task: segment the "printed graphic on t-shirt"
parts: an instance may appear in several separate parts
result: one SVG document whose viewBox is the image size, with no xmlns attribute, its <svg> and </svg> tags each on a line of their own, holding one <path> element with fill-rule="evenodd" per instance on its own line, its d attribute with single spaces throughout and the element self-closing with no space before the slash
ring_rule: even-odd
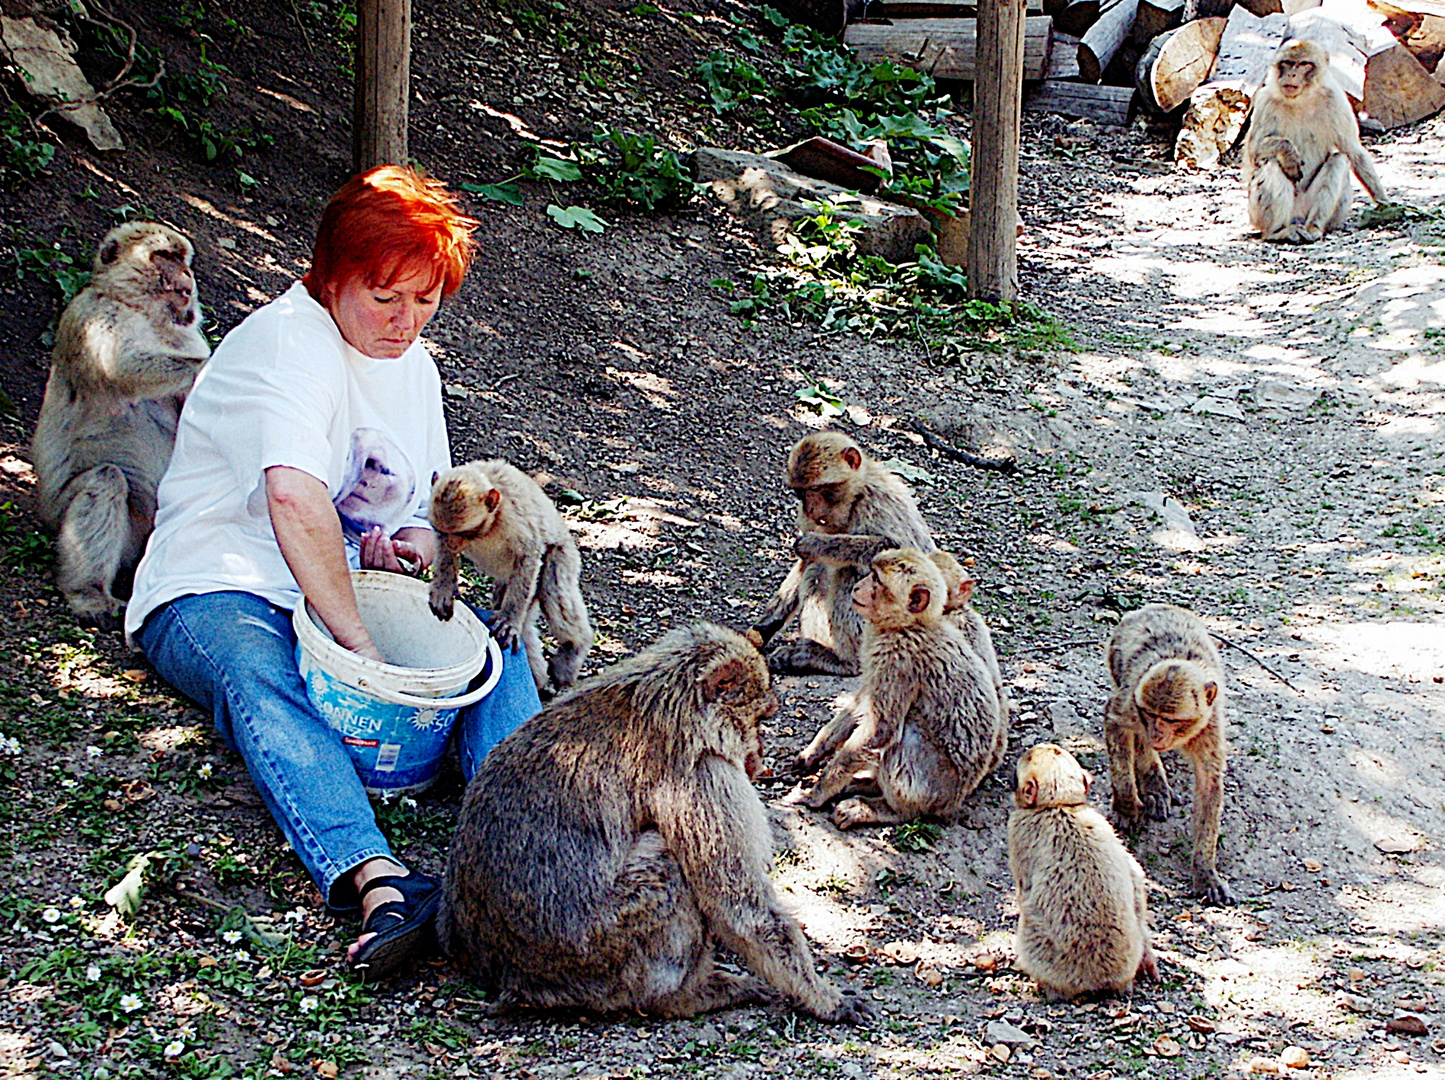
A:
<svg viewBox="0 0 1445 1080">
<path fill-rule="evenodd" d="M 334 501 L 346 534 L 353 539 L 379 525 L 389 535 L 397 524 L 410 516 L 415 485 L 413 468 L 397 445 L 378 429 L 358 428 L 352 434 L 346 476 Z"/>
</svg>

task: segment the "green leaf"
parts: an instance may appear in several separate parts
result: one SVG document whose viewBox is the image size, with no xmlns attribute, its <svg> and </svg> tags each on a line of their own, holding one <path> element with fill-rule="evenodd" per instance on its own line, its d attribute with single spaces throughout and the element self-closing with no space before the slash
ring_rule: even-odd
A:
<svg viewBox="0 0 1445 1080">
<path fill-rule="evenodd" d="M 549 204 L 546 213 L 561 227 L 569 229 L 577 228 L 589 233 L 601 233 L 608 227 L 608 223 L 588 208 L 577 206 L 570 206 L 565 209 L 555 204 Z"/>
<path fill-rule="evenodd" d="M 514 180 L 493 184 L 476 184 L 464 182 L 458 186 L 464 191 L 478 195 L 487 200 L 500 203 L 519 206 L 523 204 L 523 197 L 519 186 Z"/>
<path fill-rule="evenodd" d="M 582 179 L 582 174 L 580 168 L 575 162 L 540 155 L 530 171 L 534 177 L 549 179 L 562 182 L 572 182 Z"/>
<path fill-rule="evenodd" d="M 932 484 L 935 479 L 934 475 L 929 471 L 895 457 L 879 463 L 885 468 L 911 483 L 919 483 Z"/>
<path fill-rule="evenodd" d="M 841 416 L 845 411 L 845 403 L 828 389 L 825 384 L 820 382 L 795 391 L 795 397 L 805 405 L 809 406 L 826 418 Z"/>
</svg>

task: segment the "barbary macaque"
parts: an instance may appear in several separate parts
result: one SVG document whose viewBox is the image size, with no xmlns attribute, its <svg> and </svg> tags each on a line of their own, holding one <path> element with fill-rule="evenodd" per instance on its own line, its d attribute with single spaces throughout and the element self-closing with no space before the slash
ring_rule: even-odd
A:
<svg viewBox="0 0 1445 1080">
<path fill-rule="evenodd" d="M 987 623 L 972 605 L 972 596 L 976 582 L 955 555 L 945 551 L 934 551 L 931 557 L 943 576 L 947 592 L 943 613 L 956 620 L 967 636 L 972 647 L 989 671 L 1006 723 L 1009 715 L 1010 702 L 1005 690 L 1002 672 Z"/>
<path fill-rule="evenodd" d="M 545 687 L 549 674 L 558 689 L 572 685 L 595 639 L 580 588 L 581 562 L 576 541 L 538 482 L 502 459 L 456 466 L 434 479 L 429 518 L 438 536 L 436 564 L 430 596 L 431 610 L 443 621 L 452 617 L 457 586 L 457 557 L 463 555 L 496 581 L 490 630 L 502 648 L 509 649 L 521 640 L 539 690 Z M 558 648 L 549 665 L 545 658 L 536 619 L 543 613 Z"/>
<path fill-rule="evenodd" d="M 769 876 L 771 836 L 766 813 L 748 775 L 763 761 L 758 725 L 778 710 L 765 660 L 742 635 L 709 623 L 670 630 L 657 643 L 561 695 L 496 746 L 468 785 L 447 865 L 438 929 L 442 949 L 470 975 L 500 994 L 500 1003 L 612 1011 L 633 1010 L 676 1018 L 764 999 L 771 986 L 801 1010 L 826 1021 L 853 1023 L 866 1017 L 862 1003 L 819 976 L 800 926 L 781 907 Z M 714 966 L 718 944 L 735 953 L 758 978 L 734 976 Z"/>
<path fill-rule="evenodd" d="M 1212 904 L 1231 904 L 1235 901 L 1216 864 L 1226 762 L 1225 681 L 1217 651 L 1202 620 L 1185 609 L 1165 604 L 1150 604 L 1123 617 L 1107 644 L 1106 659 L 1114 689 L 1107 705 L 1104 724 L 1111 774 L 1113 811 L 1121 825 L 1130 826 L 1146 814 L 1155 821 L 1168 819 L 1174 799 L 1159 754 L 1177 749 L 1189 759 L 1194 779 L 1194 800 L 1191 829 L 1193 848 L 1192 863 L 1196 893 Z"/>
<path fill-rule="evenodd" d="M 74 297 L 59 320 L 49 376 L 32 445 L 32 459 L 38 482 L 38 510 L 43 521 L 57 531 L 57 585 L 74 613 L 84 621 L 114 628 L 130 588 L 130 579 L 154 524 L 157 487 L 170 462 L 181 407 L 211 349 L 202 332 L 191 242 L 174 229 L 157 222 L 129 222 L 112 229 L 102 240 L 93 261 L 91 282 Z"/>
<path fill-rule="evenodd" d="M 851 602 L 852 587 L 867 573 L 873 556 L 888 548 L 909 547 L 931 553 L 935 546 L 910 489 L 901 479 L 863 452 L 855 441 L 838 432 L 824 431 L 806 435 L 791 448 L 787 469 L 787 484 L 799 501 L 797 559 L 782 585 L 749 632 L 754 643 L 764 648 L 796 613 L 800 619 L 800 637 L 772 652 L 769 665 L 776 674 L 816 673 L 858 675 L 858 651 L 863 625 Z"/>
<path fill-rule="evenodd" d="M 1351 169 L 1378 203 L 1389 198 L 1359 137 L 1358 123 L 1347 96 L 1331 79 L 1329 51 L 1316 41 L 1289 39 L 1278 47 L 1263 88 L 1254 96 L 1240 169 L 1248 197 L 1250 223 L 1265 240 L 1299 244 L 1312 243 L 1348 220 L 1352 207 Z"/>
<path fill-rule="evenodd" d="M 1157 960 L 1150 943 L 1145 876 L 1137 862 L 1124 847 L 1105 818 L 1086 801 L 1092 779 L 1068 750 L 1047 742 L 1034 746 L 1018 759 L 1015 809 L 1010 812 L 1007 831 L 1009 864 L 1020 910 L 1016 941 L 1017 967 L 1036 980 L 1048 1001 L 1106 990 L 1128 995 L 1136 977 L 1159 978 Z"/>
<path fill-rule="evenodd" d="M 805 801 L 817 810 L 842 794 L 861 793 L 835 806 L 833 821 L 842 830 L 856 825 L 900 823 L 925 815 L 952 821 L 960 812 L 964 800 L 1001 761 L 1008 730 L 989 672 L 956 621 L 943 615 L 947 589 L 940 571 L 928 554 L 910 548 L 882 552 L 873 558 L 870 573 L 853 587 L 853 601 L 865 623 L 861 651 L 862 681 L 855 698 L 814 741 L 804 755 L 832 754 Z"/>
</svg>

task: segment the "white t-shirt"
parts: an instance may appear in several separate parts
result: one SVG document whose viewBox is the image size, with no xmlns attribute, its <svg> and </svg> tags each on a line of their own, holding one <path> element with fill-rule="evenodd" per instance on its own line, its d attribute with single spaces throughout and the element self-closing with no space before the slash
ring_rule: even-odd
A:
<svg viewBox="0 0 1445 1080">
<path fill-rule="evenodd" d="M 368 357 L 346 343 L 329 313 L 297 281 L 285 294 L 253 313 L 225 337 L 199 375 L 181 413 L 172 460 L 159 488 L 155 529 L 137 571 L 125 621 L 127 634 L 137 631 L 152 610 L 180 596 L 220 591 L 245 591 L 292 609 L 301 595 L 273 533 L 265 492 L 265 469 L 276 465 L 297 468 L 324 482 L 341 517 L 353 568 L 359 561 L 358 535 L 378 524 L 388 536 L 406 526 L 426 527 L 432 474 L 450 467 L 439 373 L 420 340 L 395 360 Z"/>
</svg>

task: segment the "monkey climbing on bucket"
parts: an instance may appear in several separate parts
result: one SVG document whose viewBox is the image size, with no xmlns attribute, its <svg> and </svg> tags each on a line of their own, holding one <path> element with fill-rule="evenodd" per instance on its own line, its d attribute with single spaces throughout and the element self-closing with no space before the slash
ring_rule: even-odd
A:
<svg viewBox="0 0 1445 1080">
<path fill-rule="evenodd" d="M 298 666 L 313 706 L 341 735 L 366 789 L 373 794 L 405 794 L 423 791 L 434 781 L 459 709 L 474 704 L 491 693 L 502 673 L 500 649 L 471 609 L 459 605 L 454 620 L 442 623 L 430 613 L 427 584 L 400 575 L 377 571 L 355 571 L 352 576 L 361 618 L 387 664 L 368 659 L 338 645 L 304 602 L 293 613 Z"/>
</svg>

